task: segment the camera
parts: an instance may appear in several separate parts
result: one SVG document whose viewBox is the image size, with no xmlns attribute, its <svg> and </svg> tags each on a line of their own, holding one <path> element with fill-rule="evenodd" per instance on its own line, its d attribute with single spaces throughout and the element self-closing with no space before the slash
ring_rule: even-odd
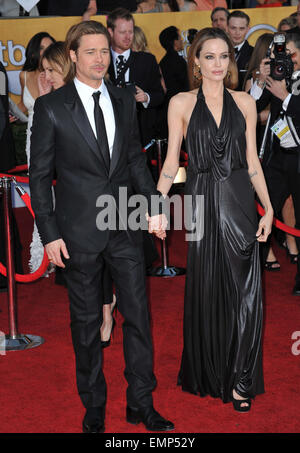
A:
<svg viewBox="0 0 300 453">
<path fill-rule="evenodd" d="M 268 52 L 270 53 L 272 45 L 274 44 L 273 52 L 274 54 L 274 58 L 270 58 L 270 76 L 275 80 L 281 80 L 285 79 L 289 82 L 293 73 L 294 67 L 291 57 L 286 51 L 286 40 L 284 34 L 275 34 L 273 40 L 271 44 Z"/>
</svg>

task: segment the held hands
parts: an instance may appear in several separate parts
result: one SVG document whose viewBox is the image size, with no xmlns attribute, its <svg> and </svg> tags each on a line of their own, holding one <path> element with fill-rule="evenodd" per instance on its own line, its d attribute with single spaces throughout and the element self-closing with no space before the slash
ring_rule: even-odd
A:
<svg viewBox="0 0 300 453">
<path fill-rule="evenodd" d="M 256 233 L 256 235 L 257 241 L 262 242 L 266 242 L 270 233 L 272 228 L 273 216 L 273 210 L 271 209 L 270 208 L 260 220 L 258 229 Z"/>
<path fill-rule="evenodd" d="M 166 214 L 161 214 L 150 217 L 148 216 L 150 215 L 146 214 L 146 218 L 149 224 L 148 231 L 150 234 L 153 233 L 161 240 L 165 239 L 166 235 L 166 230 L 168 223 L 167 219 L 165 215 Z"/>
<path fill-rule="evenodd" d="M 49 261 L 57 266 L 64 268 L 65 268 L 65 266 L 61 258 L 61 252 L 64 257 L 64 258 L 68 259 L 70 258 L 67 250 L 65 242 L 61 239 L 59 239 L 46 244 L 45 247 Z"/>
</svg>

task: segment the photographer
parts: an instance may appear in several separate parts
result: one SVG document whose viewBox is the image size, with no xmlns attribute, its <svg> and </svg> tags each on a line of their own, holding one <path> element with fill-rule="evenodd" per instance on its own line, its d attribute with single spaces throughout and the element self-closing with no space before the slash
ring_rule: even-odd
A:
<svg viewBox="0 0 300 453">
<path fill-rule="evenodd" d="M 270 119 L 266 149 L 263 158 L 263 166 L 272 204 L 276 215 L 280 213 L 286 199 L 292 195 L 295 210 L 296 228 L 300 230 L 300 35 L 291 34 L 286 36 L 286 49 L 284 42 L 277 42 L 275 34 L 274 58 L 265 58 L 260 65 L 260 75 L 253 89 L 256 89 L 256 94 L 260 89 L 261 93 L 257 95 L 257 109 L 259 113 L 270 103 Z M 293 295 L 300 295 L 300 262 L 298 258 L 297 266 L 296 283 L 293 291 Z M 298 250 L 300 250 L 300 238 L 296 238 Z M 279 36 L 284 39 L 284 35 Z"/>
</svg>

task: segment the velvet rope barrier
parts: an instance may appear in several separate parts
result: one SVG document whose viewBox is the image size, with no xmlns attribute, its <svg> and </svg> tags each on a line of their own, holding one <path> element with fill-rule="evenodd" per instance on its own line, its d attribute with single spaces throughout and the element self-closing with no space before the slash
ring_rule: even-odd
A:
<svg viewBox="0 0 300 453">
<path fill-rule="evenodd" d="M 274 217 L 273 223 L 275 227 L 293 236 L 300 237 L 300 230 L 293 228 L 285 224 L 279 220 L 275 218 Z M 259 215 L 263 216 L 265 213 L 265 212 L 262 206 L 257 202 L 256 201 L 257 212 L 258 210 Z"/>
<path fill-rule="evenodd" d="M 48 256 L 45 250 L 42 262 L 39 268 L 35 272 L 28 274 L 21 274 L 15 273 L 15 279 L 17 282 L 28 283 L 36 280 L 43 276 L 46 271 L 48 267 L 49 263 Z M 16 183 L 17 177 L 12 177 L 10 176 L 15 183 L 15 187 L 23 201 L 33 217 L 34 219 L 34 213 L 32 209 L 31 204 L 30 198 L 27 192 L 20 186 Z M 0 273 L 7 277 L 7 271 L 4 265 L 0 262 Z M 0 178 L 8 175 L 0 174 Z"/>
</svg>

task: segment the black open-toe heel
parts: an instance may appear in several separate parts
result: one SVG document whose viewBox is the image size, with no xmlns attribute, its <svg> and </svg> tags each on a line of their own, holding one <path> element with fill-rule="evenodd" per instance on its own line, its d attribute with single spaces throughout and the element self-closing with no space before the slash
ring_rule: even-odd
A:
<svg viewBox="0 0 300 453">
<path fill-rule="evenodd" d="M 235 399 L 232 393 L 232 401 L 234 409 L 239 412 L 246 412 L 250 411 L 251 405 L 251 398 L 247 398 L 239 400 L 240 399 Z M 248 404 L 244 406 L 241 405 L 244 404 Z"/>
</svg>

